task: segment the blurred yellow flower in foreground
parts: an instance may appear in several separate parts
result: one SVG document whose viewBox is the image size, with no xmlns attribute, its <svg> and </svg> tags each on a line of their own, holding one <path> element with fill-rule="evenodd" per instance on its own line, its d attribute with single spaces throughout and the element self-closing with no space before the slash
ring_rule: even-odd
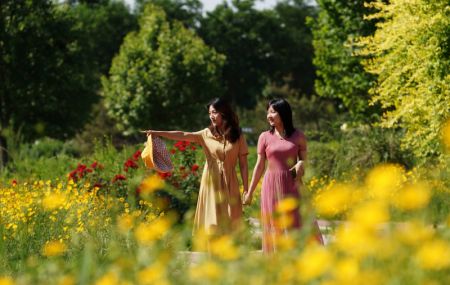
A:
<svg viewBox="0 0 450 285">
<path fill-rule="evenodd" d="M 120 280 L 116 273 L 112 272 L 110 272 L 104 275 L 99 279 L 95 282 L 95 285 L 118 285 Z"/>
<path fill-rule="evenodd" d="M 325 190 L 317 195 L 315 199 L 315 207 L 319 215 L 327 217 L 331 217 L 335 215 L 339 214 L 343 212 L 347 209 L 348 205 L 351 200 L 352 190 L 353 188 L 350 186 L 342 184 L 337 184 L 330 188 Z"/>
<path fill-rule="evenodd" d="M 431 239 L 434 235 L 434 229 L 430 226 L 428 226 L 418 221 L 412 221 L 403 224 L 396 229 L 395 235 L 398 240 L 408 245 L 414 246 L 422 243 L 426 241 Z"/>
<path fill-rule="evenodd" d="M 59 280 L 58 285 L 75 285 L 76 283 L 76 281 L 74 277 L 69 275 L 65 275 L 67 276 L 64 276 Z"/>
<path fill-rule="evenodd" d="M 296 246 L 296 240 L 290 235 L 280 235 L 275 239 L 276 245 L 277 250 L 284 251 L 288 251 L 294 249 Z"/>
<path fill-rule="evenodd" d="M 431 197 L 431 192 L 427 186 L 423 184 L 416 184 L 414 185 L 409 185 L 400 190 L 395 197 L 394 201 L 394 205 L 398 208 L 402 210 L 416 210 L 421 209 L 428 205 Z"/>
<path fill-rule="evenodd" d="M 401 185 L 405 179 L 405 172 L 404 168 L 398 165 L 390 164 L 381 164 L 372 169 L 368 174 L 365 182 L 371 196 L 376 198 L 385 199 L 389 198 Z"/>
<path fill-rule="evenodd" d="M 336 280 L 340 282 L 339 284 L 353 284 L 352 281 L 356 281 L 356 279 L 358 275 L 360 270 L 359 266 L 359 262 L 357 259 L 353 258 L 345 258 L 343 259 L 338 261 L 333 267 L 333 275 Z"/>
<path fill-rule="evenodd" d="M 276 211 L 283 213 L 288 212 L 294 210 L 298 207 L 298 201 L 296 198 L 290 197 L 279 201 L 277 205 L 276 206 Z"/>
<path fill-rule="evenodd" d="M 450 266 L 450 246 L 447 241 L 436 239 L 427 242 L 422 246 L 419 249 L 416 254 L 416 258 L 420 266 L 425 269 L 438 270 L 446 268 Z"/>
<path fill-rule="evenodd" d="M 117 226 L 120 232 L 125 233 L 129 232 L 132 229 L 134 220 L 132 215 L 128 214 L 124 214 L 117 218 Z"/>
<path fill-rule="evenodd" d="M 148 195 L 156 191 L 156 190 L 164 188 L 164 182 L 158 175 L 154 174 L 149 176 L 145 179 L 142 182 L 140 186 L 141 194 L 146 195 Z"/>
<path fill-rule="evenodd" d="M 66 198 L 64 194 L 60 193 L 53 193 L 46 197 L 42 200 L 42 204 L 43 208 L 50 211 L 58 208 L 64 205 Z"/>
<path fill-rule="evenodd" d="M 387 206 L 384 202 L 376 201 L 370 201 L 358 206 L 354 209 L 350 215 L 349 220 L 363 227 L 370 229 L 374 229 L 382 223 L 389 221 L 389 210 Z"/>
<path fill-rule="evenodd" d="M 144 285 L 149 284 L 168 285 L 169 283 L 166 278 L 166 273 L 165 266 L 160 263 L 156 263 L 142 270 L 138 273 L 138 278 L 139 284 L 143 284 Z"/>
<path fill-rule="evenodd" d="M 66 245 L 63 242 L 59 241 L 50 241 L 43 246 L 42 253 L 43 255 L 48 257 L 53 256 L 58 256 L 63 254 L 67 249 Z"/>
<path fill-rule="evenodd" d="M 13 280 L 14 279 L 12 279 L 9 277 L 0 277 L 0 285 L 13 285 L 15 284 Z"/>
<path fill-rule="evenodd" d="M 214 262 L 212 261 L 207 261 L 205 262 L 200 264 L 192 267 L 190 270 L 189 274 L 191 278 L 197 281 L 205 280 L 205 279 L 209 281 L 215 281 L 219 280 L 222 276 L 223 272 L 220 266 Z"/>
<path fill-rule="evenodd" d="M 363 257 L 375 253 L 378 248 L 374 246 L 377 244 L 377 237 L 373 235 L 372 231 L 368 231 L 367 228 L 355 223 L 349 223 L 351 224 L 341 226 L 337 228 L 336 233 L 336 237 L 335 244 L 338 249 L 351 255 L 357 257 Z"/>
<path fill-rule="evenodd" d="M 143 223 L 138 226 L 135 231 L 135 237 L 138 242 L 143 245 L 148 245 L 152 244 L 155 240 L 159 239 L 169 230 L 171 226 L 171 221 L 167 218 L 161 217 L 149 223 Z"/>
<path fill-rule="evenodd" d="M 308 247 L 302 252 L 297 262 L 297 268 L 299 272 L 298 277 L 303 281 L 308 281 L 316 278 L 328 271 L 332 264 L 333 260 L 333 255 L 329 252 L 327 248 L 320 245 L 313 245 L 315 246 Z"/>
<path fill-rule="evenodd" d="M 202 229 L 195 231 L 193 237 L 193 250 L 196 251 L 207 251 L 209 246 L 209 241 L 210 237 L 206 231 Z"/>
<path fill-rule="evenodd" d="M 212 254 L 224 260 L 233 260 L 238 258 L 239 254 L 238 249 L 234 246 L 232 238 L 229 236 L 225 235 L 211 241 L 210 244 L 210 249 Z"/>
</svg>

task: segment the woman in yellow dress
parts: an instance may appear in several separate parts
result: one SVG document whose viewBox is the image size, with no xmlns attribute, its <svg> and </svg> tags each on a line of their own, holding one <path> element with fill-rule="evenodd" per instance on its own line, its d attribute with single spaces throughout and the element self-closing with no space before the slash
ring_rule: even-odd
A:
<svg viewBox="0 0 450 285">
<path fill-rule="evenodd" d="M 195 132 L 146 130 L 145 134 L 160 136 L 168 139 L 195 142 L 202 146 L 206 159 L 201 181 L 194 222 L 194 234 L 200 231 L 209 234 L 219 235 L 232 233 L 239 228 L 242 221 L 242 204 L 236 168 L 237 163 L 239 163 L 244 192 L 248 191 L 248 165 L 247 161 L 248 147 L 240 128 L 238 118 L 227 101 L 220 98 L 214 98 L 207 106 L 211 123 L 208 128 Z"/>
</svg>

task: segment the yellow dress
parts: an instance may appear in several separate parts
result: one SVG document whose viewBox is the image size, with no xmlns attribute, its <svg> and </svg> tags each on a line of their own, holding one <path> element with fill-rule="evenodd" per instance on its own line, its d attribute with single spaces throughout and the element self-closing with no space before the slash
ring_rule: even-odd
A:
<svg viewBox="0 0 450 285">
<path fill-rule="evenodd" d="M 194 234 L 199 231 L 203 231 L 209 234 L 227 234 L 238 228 L 241 222 L 242 216 L 242 205 L 236 168 L 239 156 L 244 156 L 248 154 L 248 149 L 246 141 L 243 135 L 233 144 L 228 141 L 214 136 L 210 130 L 207 128 L 195 133 L 197 136 L 196 142 L 202 146 L 206 159 L 201 181 L 195 216 L 194 223 Z"/>
</svg>

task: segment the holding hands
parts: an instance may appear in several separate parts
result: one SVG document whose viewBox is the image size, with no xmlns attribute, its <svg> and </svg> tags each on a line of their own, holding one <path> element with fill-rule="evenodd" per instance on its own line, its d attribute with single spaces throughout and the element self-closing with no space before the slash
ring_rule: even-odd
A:
<svg viewBox="0 0 450 285">
<path fill-rule="evenodd" d="M 253 196 L 253 193 L 249 191 L 244 191 L 243 194 L 243 205 L 251 205 Z"/>
</svg>

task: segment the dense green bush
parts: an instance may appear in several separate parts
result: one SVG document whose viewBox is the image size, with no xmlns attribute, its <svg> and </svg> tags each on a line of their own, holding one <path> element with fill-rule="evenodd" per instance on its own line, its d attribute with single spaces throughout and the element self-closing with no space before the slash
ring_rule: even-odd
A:
<svg viewBox="0 0 450 285">
<path fill-rule="evenodd" d="M 401 133 L 397 131 L 372 127 L 365 125 L 350 127 L 344 125 L 340 135 L 334 140 L 323 142 L 309 141 L 308 146 L 309 163 L 308 168 L 307 177 L 325 175 L 337 178 L 351 174 L 359 170 L 363 171 L 371 168 L 380 163 L 386 162 L 395 163 L 402 165 L 409 169 L 414 165 L 412 155 L 400 149 L 399 137 Z"/>
</svg>

